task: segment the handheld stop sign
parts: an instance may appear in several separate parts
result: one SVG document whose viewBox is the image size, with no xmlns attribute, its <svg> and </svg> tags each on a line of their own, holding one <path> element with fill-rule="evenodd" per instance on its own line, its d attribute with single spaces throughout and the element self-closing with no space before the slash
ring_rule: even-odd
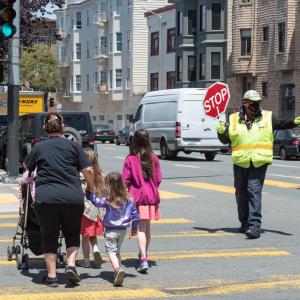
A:
<svg viewBox="0 0 300 300">
<path fill-rule="evenodd" d="M 208 117 L 215 118 L 213 119 L 220 117 L 218 116 L 224 112 L 225 112 L 227 106 L 230 98 L 230 94 L 228 86 L 226 83 L 218 82 L 216 82 L 208 88 L 204 97 L 203 104 L 205 113 Z"/>
</svg>

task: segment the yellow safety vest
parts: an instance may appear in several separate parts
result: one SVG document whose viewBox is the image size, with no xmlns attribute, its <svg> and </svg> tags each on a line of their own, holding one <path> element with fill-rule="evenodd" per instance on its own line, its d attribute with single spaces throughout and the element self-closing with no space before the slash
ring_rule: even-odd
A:
<svg viewBox="0 0 300 300">
<path fill-rule="evenodd" d="M 272 111 L 262 111 L 262 115 L 254 120 L 251 129 L 248 130 L 246 126 L 245 121 L 240 119 L 239 113 L 230 114 L 229 137 L 231 141 L 232 155 L 232 159 L 233 163 L 244 168 L 249 168 L 251 160 L 255 168 L 263 165 L 272 163 L 273 155 L 273 144 L 272 115 Z"/>
</svg>

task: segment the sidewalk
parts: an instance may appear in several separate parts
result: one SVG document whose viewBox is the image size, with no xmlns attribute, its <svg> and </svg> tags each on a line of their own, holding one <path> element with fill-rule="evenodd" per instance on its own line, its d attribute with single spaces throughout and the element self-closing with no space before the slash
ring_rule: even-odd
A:
<svg viewBox="0 0 300 300">
<path fill-rule="evenodd" d="M 0 213 L 11 212 L 18 212 L 19 210 L 18 195 L 19 185 L 16 183 L 3 183 L 4 176 L 6 171 L 0 170 L 0 176 L 2 180 L 2 182 L 0 182 Z"/>
</svg>

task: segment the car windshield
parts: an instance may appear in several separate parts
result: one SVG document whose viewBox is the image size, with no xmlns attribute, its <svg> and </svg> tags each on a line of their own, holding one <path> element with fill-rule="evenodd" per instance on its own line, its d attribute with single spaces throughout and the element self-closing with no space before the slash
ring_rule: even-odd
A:
<svg viewBox="0 0 300 300">
<path fill-rule="evenodd" d="M 296 128 L 292 130 L 291 131 L 291 136 L 294 137 L 300 137 L 300 128 Z"/>
<path fill-rule="evenodd" d="M 123 133 L 126 134 L 130 133 L 129 132 L 129 127 L 127 127 L 123 129 Z"/>
</svg>

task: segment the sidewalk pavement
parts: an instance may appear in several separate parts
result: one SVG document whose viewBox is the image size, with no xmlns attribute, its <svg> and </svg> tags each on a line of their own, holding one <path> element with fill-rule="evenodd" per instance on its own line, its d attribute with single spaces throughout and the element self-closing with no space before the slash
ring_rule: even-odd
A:
<svg viewBox="0 0 300 300">
<path fill-rule="evenodd" d="M 6 178 L 6 174 L 4 170 L 0 170 L 0 181 L 1 179 L 0 186 L 0 213 L 11 212 L 18 212 L 19 210 L 18 195 L 19 187 L 18 182 L 17 184 L 15 179 L 12 183 L 4 183 Z"/>
</svg>

